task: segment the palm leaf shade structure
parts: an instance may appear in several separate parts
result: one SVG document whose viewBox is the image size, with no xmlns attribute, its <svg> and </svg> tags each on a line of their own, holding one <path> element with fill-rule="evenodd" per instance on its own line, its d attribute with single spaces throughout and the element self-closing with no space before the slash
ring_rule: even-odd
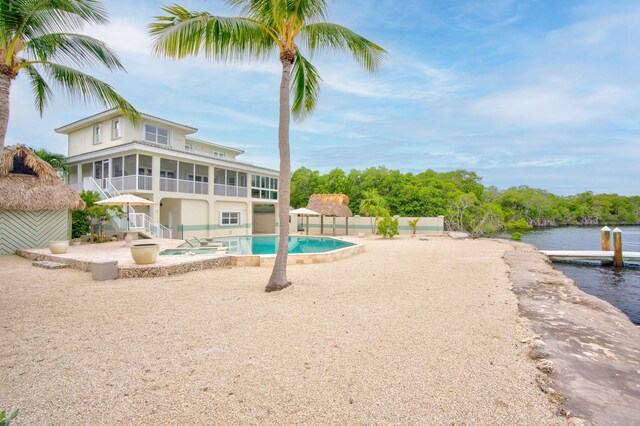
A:
<svg viewBox="0 0 640 426">
<path fill-rule="evenodd" d="M 119 108 L 125 116 L 137 122 L 140 114 L 109 85 L 74 68 L 86 66 L 103 66 L 110 70 L 124 70 L 119 58 L 102 41 L 75 32 L 85 24 L 104 24 L 108 22 L 106 10 L 98 0 L 0 0 L 0 149 L 4 147 L 10 112 L 9 105 L 11 84 L 21 73 L 29 80 L 35 97 L 35 105 L 41 116 L 55 90 L 59 89 L 71 97 L 86 102 L 94 101 L 104 106 Z"/>
<path fill-rule="evenodd" d="M 333 218 L 333 236 L 335 236 L 335 217 L 346 217 L 346 232 L 348 235 L 348 218 L 353 216 L 353 214 L 349 207 L 349 198 L 344 194 L 312 194 L 310 197 L 306 208 L 318 212 L 321 216 L 321 234 L 324 234 L 324 216 L 329 216 Z"/>
<path fill-rule="evenodd" d="M 314 110 L 318 99 L 320 77 L 317 70 L 303 53 L 310 55 L 322 52 L 344 52 L 349 54 L 365 69 L 372 72 L 378 69 L 385 54 L 382 48 L 363 37 L 340 25 L 324 22 L 328 11 L 327 0 L 227 0 L 227 5 L 239 9 L 239 16 L 231 17 L 216 16 L 206 12 L 191 12 L 179 5 L 167 6 L 162 9 L 165 15 L 157 17 L 150 27 L 155 53 L 161 56 L 180 59 L 201 54 L 210 59 L 227 62 L 266 58 L 277 53 L 282 66 L 279 103 L 279 124 L 278 141 L 280 161 L 279 220 L 279 242 L 274 268 L 266 288 L 267 292 L 282 289 L 291 284 L 287 279 L 286 272 L 289 226 L 288 207 L 290 203 L 290 153 L 289 138 L 290 116 L 300 121 Z"/>
</svg>

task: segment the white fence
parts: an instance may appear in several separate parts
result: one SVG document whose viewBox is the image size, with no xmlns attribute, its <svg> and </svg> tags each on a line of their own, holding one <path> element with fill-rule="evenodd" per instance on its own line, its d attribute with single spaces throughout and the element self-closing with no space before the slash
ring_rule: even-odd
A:
<svg viewBox="0 0 640 426">
<path fill-rule="evenodd" d="M 309 226 L 308 230 L 310 235 L 326 235 L 330 236 L 334 234 L 334 218 L 329 216 L 319 217 L 306 217 L 291 215 L 291 233 L 307 231 L 307 218 Z M 444 216 L 436 217 L 423 217 L 419 218 L 411 217 L 395 217 L 399 223 L 399 233 L 406 235 L 411 234 L 412 230 L 408 223 L 411 220 L 418 219 L 416 234 L 420 235 L 431 234 L 442 234 L 444 231 Z M 338 217 L 335 218 L 335 235 L 356 235 L 360 233 L 371 234 L 376 225 L 374 224 L 375 218 L 355 216 L 350 218 Z"/>
</svg>

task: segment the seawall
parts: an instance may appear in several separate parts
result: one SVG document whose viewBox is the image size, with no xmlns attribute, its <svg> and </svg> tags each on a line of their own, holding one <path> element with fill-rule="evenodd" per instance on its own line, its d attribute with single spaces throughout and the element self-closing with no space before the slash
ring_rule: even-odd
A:
<svg viewBox="0 0 640 426">
<path fill-rule="evenodd" d="M 625 314 L 607 302 L 585 293 L 578 288 L 574 281 L 555 269 L 548 258 L 531 245 L 520 243 L 509 243 L 515 248 L 505 252 L 505 260 L 509 267 L 513 290 L 518 298 L 520 315 L 524 318 L 532 334 L 530 356 L 536 360 L 540 373 L 537 379 L 538 385 L 553 400 L 560 403 L 562 414 L 582 419 L 586 424 L 628 425 L 637 424 L 640 418 L 640 327 L 634 325 Z"/>
</svg>

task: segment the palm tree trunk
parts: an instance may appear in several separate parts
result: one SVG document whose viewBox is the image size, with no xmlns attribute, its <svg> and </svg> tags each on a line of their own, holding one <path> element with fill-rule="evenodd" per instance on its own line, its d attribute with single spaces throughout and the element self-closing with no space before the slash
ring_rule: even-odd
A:
<svg viewBox="0 0 640 426">
<path fill-rule="evenodd" d="M 294 51 L 286 51 L 281 53 L 282 73 L 280 91 L 279 132 L 278 136 L 280 161 L 278 207 L 279 231 L 279 240 L 277 253 L 273 270 L 265 291 L 268 292 L 277 291 L 287 287 L 292 284 L 287 280 L 286 271 L 288 252 L 289 220 L 290 190 L 290 151 L 289 138 L 290 116 L 290 75 L 295 55 Z"/>
<path fill-rule="evenodd" d="M 4 73 L 0 72 L 0 151 L 4 148 L 5 144 L 5 140 L 7 131 L 9 118 L 9 105 L 10 87 L 12 82 L 10 77 Z"/>
</svg>

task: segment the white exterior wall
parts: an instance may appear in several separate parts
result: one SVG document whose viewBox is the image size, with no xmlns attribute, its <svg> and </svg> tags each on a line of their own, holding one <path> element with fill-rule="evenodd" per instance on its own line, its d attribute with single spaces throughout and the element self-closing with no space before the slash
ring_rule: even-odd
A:
<svg viewBox="0 0 640 426">
<path fill-rule="evenodd" d="M 174 238 L 204 237 L 218 235 L 247 235 L 252 233 L 252 204 L 260 201 L 251 198 L 251 173 L 264 176 L 277 177 L 277 171 L 233 162 L 241 151 L 188 138 L 193 130 L 146 116 L 136 125 L 114 112 L 89 119 L 61 128 L 60 132 L 68 132 L 69 154 L 71 158 L 68 179 L 69 184 L 82 184 L 84 178 L 93 177 L 93 162 L 136 154 L 152 157 L 152 174 L 150 178 L 130 176 L 109 178 L 121 188 L 125 185 L 142 185 L 136 189 L 121 189 L 121 193 L 132 193 L 159 203 L 148 209 L 134 208 L 136 212 L 148 214 L 154 224 L 171 225 L 170 220 L 175 221 L 172 233 Z M 160 191 L 161 159 L 165 159 L 208 167 L 208 194 Z M 247 173 L 248 179 L 247 197 L 237 197 L 214 195 L 214 171 L 216 167 Z M 155 144 L 136 144 L 137 141 L 144 141 L 144 127 L 146 123 L 169 129 L 169 145 Z M 224 212 L 241 212 L 242 220 L 241 225 L 221 225 L 220 213 Z M 99 123 L 102 127 L 102 143 L 93 145 L 93 127 Z M 112 139 L 113 120 L 119 118 L 122 138 Z M 192 144 L 193 152 L 177 152 L 172 150 L 185 150 L 185 140 Z M 207 158 L 214 152 L 225 152 L 225 158 Z M 110 175 L 114 168 L 112 163 L 109 168 Z M 274 200 L 264 200 L 266 204 Z M 179 173 L 176 178 L 181 178 Z"/>
</svg>

